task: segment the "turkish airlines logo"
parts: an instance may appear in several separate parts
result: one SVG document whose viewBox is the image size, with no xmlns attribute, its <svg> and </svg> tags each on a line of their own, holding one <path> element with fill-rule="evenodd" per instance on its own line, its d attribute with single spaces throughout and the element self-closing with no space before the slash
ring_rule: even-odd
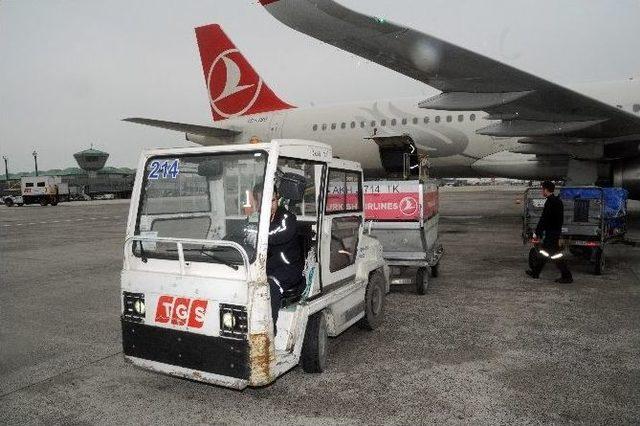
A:
<svg viewBox="0 0 640 426">
<path fill-rule="evenodd" d="M 207 87 L 212 108 L 217 114 L 224 118 L 231 118 L 243 115 L 255 104 L 261 91 L 263 82 L 259 75 L 251 70 L 249 65 L 237 49 L 233 48 L 224 51 L 217 56 L 212 63 L 207 76 Z"/>
<path fill-rule="evenodd" d="M 402 214 L 406 216 L 412 216 L 416 214 L 418 210 L 418 203 L 413 197 L 407 196 L 402 199 L 399 204 L 399 208 Z"/>
<path fill-rule="evenodd" d="M 159 297 L 156 309 L 155 322 L 160 323 L 170 323 L 173 325 L 182 326 L 186 325 L 191 328 L 199 328 L 203 327 L 208 300 L 193 299 L 163 295 Z"/>
</svg>

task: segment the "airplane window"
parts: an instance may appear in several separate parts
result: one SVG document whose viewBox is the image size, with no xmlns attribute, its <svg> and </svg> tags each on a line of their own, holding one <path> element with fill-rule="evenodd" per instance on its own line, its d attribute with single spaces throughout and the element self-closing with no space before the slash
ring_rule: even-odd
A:
<svg viewBox="0 0 640 426">
<path fill-rule="evenodd" d="M 331 129 L 334 130 L 336 129 L 336 123 L 332 123 L 331 125 Z"/>
<path fill-rule="evenodd" d="M 313 131 L 317 131 L 318 127 L 317 123 L 316 125 L 315 123 L 313 126 Z"/>
<path fill-rule="evenodd" d="M 381 119 L 380 125 L 382 126 L 386 126 L 386 121 L 384 118 L 382 121 Z"/>
<path fill-rule="evenodd" d="M 356 126 L 356 122 L 354 121 L 352 121 L 350 125 L 351 128 L 355 128 Z"/>
<path fill-rule="evenodd" d="M 416 117 L 413 118 L 413 122 L 414 126 L 416 124 L 418 124 L 418 118 Z"/>
<path fill-rule="evenodd" d="M 341 124 L 341 129 L 345 129 L 346 128 L 346 124 L 347 123 L 343 122 Z"/>
<path fill-rule="evenodd" d="M 438 123 L 440 122 L 440 116 L 436 116 L 435 118 L 435 122 Z"/>
<path fill-rule="evenodd" d="M 375 127 L 376 125 L 376 121 L 371 121 L 371 127 Z"/>
<path fill-rule="evenodd" d="M 449 115 L 446 117 L 446 121 L 448 122 L 452 122 L 452 117 L 453 116 Z"/>
<path fill-rule="evenodd" d="M 469 118 L 471 122 L 472 121 L 475 121 L 476 116 L 475 114 L 471 114 Z"/>
<path fill-rule="evenodd" d="M 461 122 L 464 120 L 464 116 L 465 115 L 461 114 L 459 115 L 458 116 L 458 121 Z"/>
<path fill-rule="evenodd" d="M 323 131 L 327 130 L 327 124 L 325 123 L 326 124 L 322 124 L 322 129 Z"/>
<path fill-rule="evenodd" d="M 401 123 L 403 124 L 401 125 L 406 125 L 407 123 L 407 118 L 403 118 Z"/>
<path fill-rule="evenodd" d="M 633 112 L 640 112 L 640 104 L 634 104 L 633 107 Z"/>
<path fill-rule="evenodd" d="M 365 121 L 361 121 L 360 126 L 362 128 L 364 128 L 366 125 Z"/>
<path fill-rule="evenodd" d="M 428 124 L 429 122 L 429 117 L 427 116 L 423 118 L 425 119 L 423 120 L 425 124 Z"/>
<path fill-rule="evenodd" d="M 396 118 L 392 119 L 390 124 L 392 125 L 390 126 L 395 126 L 397 124 L 397 120 L 395 119 Z"/>
</svg>

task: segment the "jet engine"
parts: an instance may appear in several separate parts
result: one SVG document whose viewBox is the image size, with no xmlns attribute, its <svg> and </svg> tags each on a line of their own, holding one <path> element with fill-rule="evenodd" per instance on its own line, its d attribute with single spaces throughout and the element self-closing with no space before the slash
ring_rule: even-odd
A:
<svg viewBox="0 0 640 426">
<path fill-rule="evenodd" d="M 640 197 L 640 158 L 637 158 L 620 162 L 613 167 L 613 181 L 615 186 L 623 187 L 629 191 L 629 198 L 638 200 Z"/>
</svg>

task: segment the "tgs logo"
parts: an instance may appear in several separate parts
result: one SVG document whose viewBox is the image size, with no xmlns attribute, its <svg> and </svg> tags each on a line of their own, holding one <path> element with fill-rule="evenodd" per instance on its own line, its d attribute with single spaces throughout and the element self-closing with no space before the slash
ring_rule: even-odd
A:
<svg viewBox="0 0 640 426">
<path fill-rule="evenodd" d="M 182 326 L 186 325 L 191 328 L 200 328 L 203 326 L 208 302 L 207 300 L 194 299 L 164 295 L 159 297 L 156 309 L 155 322 L 160 323 L 170 323 L 173 325 Z"/>
</svg>

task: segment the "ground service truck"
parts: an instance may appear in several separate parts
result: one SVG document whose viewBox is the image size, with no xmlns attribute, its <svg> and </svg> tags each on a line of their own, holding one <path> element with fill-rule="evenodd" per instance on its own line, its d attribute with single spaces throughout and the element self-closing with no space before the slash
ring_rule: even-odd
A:
<svg viewBox="0 0 640 426">
<path fill-rule="evenodd" d="M 142 153 L 134 186 L 127 226 L 121 280 L 121 321 L 124 358 L 141 368 L 234 388 L 267 385 L 299 363 L 306 372 L 321 372 L 325 367 L 328 337 L 337 336 L 355 323 L 368 330 L 378 328 L 383 319 L 386 294 L 389 290 L 389 269 L 383 257 L 381 243 L 364 233 L 362 169 L 359 164 L 333 157 L 331 147 L 321 143 L 299 140 L 275 140 L 270 143 L 152 150 Z M 305 260 L 298 284 L 284 293 L 275 336 L 266 271 L 272 199 L 275 187 L 280 196 L 279 202 L 297 217 L 297 237 Z"/>
</svg>

